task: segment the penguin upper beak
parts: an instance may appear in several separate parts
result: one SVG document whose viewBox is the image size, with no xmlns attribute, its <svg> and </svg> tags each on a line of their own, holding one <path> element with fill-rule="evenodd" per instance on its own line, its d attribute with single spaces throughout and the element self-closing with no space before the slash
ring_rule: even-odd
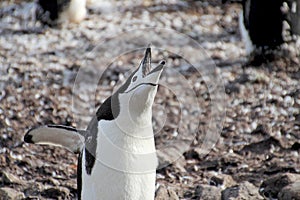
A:
<svg viewBox="0 0 300 200">
<path fill-rule="evenodd" d="M 140 65 L 138 70 L 139 72 L 139 74 L 141 74 L 144 80 L 142 81 L 146 83 L 157 84 L 159 80 L 159 79 L 164 67 L 165 63 L 165 61 L 161 61 L 158 66 L 151 70 L 151 49 L 149 46 L 146 50 L 145 55 Z"/>
<path fill-rule="evenodd" d="M 142 71 L 142 77 L 144 77 L 150 72 L 151 68 L 151 49 L 149 46 L 146 50 L 144 57 L 140 65 L 140 69 L 141 68 L 140 70 Z"/>
</svg>

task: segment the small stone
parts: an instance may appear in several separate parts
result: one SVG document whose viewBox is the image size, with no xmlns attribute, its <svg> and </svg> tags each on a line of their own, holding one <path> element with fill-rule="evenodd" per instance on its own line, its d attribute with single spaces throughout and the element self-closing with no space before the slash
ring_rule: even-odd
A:
<svg viewBox="0 0 300 200">
<path fill-rule="evenodd" d="M 265 196 L 267 198 L 277 198 L 279 192 L 286 186 L 300 179 L 300 175 L 296 174 L 287 173 L 283 174 L 280 174 L 273 176 L 270 178 L 264 181 L 260 187 L 260 190 L 264 197 Z"/>
<path fill-rule="evenodd" d="M 269 137 L 271 138 L 268 138 L 258 142 L 249 144 L 250 145 L 245 145 L 241 150 L 241 152 L 250 152 L 258 154 L 263 154 L 267 152 L 271 151 L 271 149 L 275 147 L 280 148 L 281 146 L 280 142 L 275 138 L 273 137 Z"/>
<path fill-rule="evenodd" d="M 23 191 L 26 196 L 33 196 L 31 197 L 39 196 L 44 189 L 44 185 L 36 181 L 33 182 L 32 181 L 29 185 L 28 183 L 27 189 L 26 187 Z"/>
<path fill-rule="evenodd" d="M 170 189 L 168 189 L 169 197 L 168 199 L 173 200 L 179 200 L 179 198 L 174 190 Z"/>
<path fill-rule="evenodd" d="M 287 186 L 282 189 L 278 196 L 278 200 L 300 200 L 300 182 L 297 182 L 293 183 Z"/>
<path fill-rule="evenodd" d="M 241 184 L 231 187 L 228 188 L 223 191 L 222 192 L 222 199 L 226 200 L 228 199 L 232 200 L 249 199 L 263 200 L 264 198 L 259 194 L 258 189 L 254 185 L 249 182 L 245 181 L 247 182 L 242 182 Z"/>
<path fill-rule="evenodd" d="M 175 28 L 182 28 L 183 24 L 182 20 L 181 19 L 177 17 L 177 19 L 176 17 L 173 21 L 173 24 Z"/>
<path fill-rule="evenodd" d="M 164 185 L 162 185 L 157 189 L 155 197 L 155 200 L 179 200 L 179 199 L 175 191 L 170 188 L 167 189 Z"/>
<path fill-rule="evenodd" d="M 227 23 L 232 23 L 232 16 L 228 15 L 227 15 L 224 17 L 224 21 Z"/>
<path fill-rule="evenodd" d="M 2 173 L 2 181 L 7 184 L 13 184 L 26 185 L 26 182 L 20 179 L 14 175 L 7 172 L 3 172 L 5 171 L 1 172 L 0 173 Z"/>
<path fill-rule="evenodd" d="M 286 107 L 290 107 L 294 105 L 294 99 L 290 96 L 285 96 L 283 100 L 284 106 Z"/>
<path fill-rule="evenodd" d="M 3 200 L 20 200 L 24 198 L 25 197 L 23 193 L 21 192 L 19 192 L 11 188 L 3 187 L 5 188 L 0 188 L 0 199 Z"/>
<path fill-rule="evenodd" d="M 21 159 L 28 164 L 33 168 L 39 168 L 43 167 L 44 164 L 42 160 L 38 159 L 37 158 L 33 159 L 30 157 L 31 158 L 24 157 L 26 158 Z"/>
<path fill-rule="evenodd" d="M 55 199 L 59 197 L 64 198 L 62 199 L 66 199 L 70 194 L 70 192 L 67 188 L 61 187 L 52 187 L 48 188 L 43 191 L 42 191 L 41 195 L 46 198 L 55 198 Z"/>
<path fill-rule="evenodd" d="M 210 177 L 212 178 L 210 180 L 210 185 L 213 185 L 218 187 L 221 186 L 227 188 L 225 187 L 230 187 L 236 185 L 236 183 L 230 175 L 222 174 L 219 175 Z"/>
<path fill-rule="evenodd" d="M 213 186 L 207 185 L 200 185 L 196 187 L 195 192 L 196 199 L 215 200 L 220 199 L 221 199 L 221 188 Z"/>
<path fill-rule="evenodd" d="M 49 181 L 55 186 L 59 186 L 60 184 L 61 183 L 57 180 L 51 177 L 50 176 Z"/>
<path fill-rule="evenodd" d="M 225 85 L 225 91 L 227 94 L 238 93 L 240 92 L 240 89 L 237 84 L 233 83 L 227 83 L 229 84 Z"/>
</svg>

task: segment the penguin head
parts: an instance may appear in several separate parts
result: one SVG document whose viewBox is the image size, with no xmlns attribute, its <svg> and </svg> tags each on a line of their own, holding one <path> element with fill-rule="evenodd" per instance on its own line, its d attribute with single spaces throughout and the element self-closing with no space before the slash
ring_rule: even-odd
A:
<svg viewBox="0 0 300 200">
<path fill-rule="evenodd" d="M 161 61 L 158 66 L 151 70 L 151 49 L 152 48 L 148 47 L 142 60 L 139 66 L 129 77 L 125 83 L 121 86 L 117 92 L 117 96 L 120 107 L 120 116 L 125 116 L 129 117 L 130 121 L 137 123 L 146 123 L 151 121 L 152 113 L 152 106 L 157 90 L 158 82 L 161 74 L 165 65 L 165 61 Z"/>
</svg>

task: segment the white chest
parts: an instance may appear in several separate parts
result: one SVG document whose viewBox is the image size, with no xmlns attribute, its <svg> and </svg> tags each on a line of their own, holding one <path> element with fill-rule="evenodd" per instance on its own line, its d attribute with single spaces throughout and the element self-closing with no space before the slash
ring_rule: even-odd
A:
<svg viewBox="0 0 300 200">
<path fill-rule="evenodd" d="M 155 173 L 141 174 L 128 174 L 121 172 L 115 170 L 105 166 L 100 163 L 96 162 L 94 170 L 91 176 L 85 174 L 83 177 L 82 198 L 84 200 L 104 200 L 108 199 L 115 200 L 123 199 L 128 200 L 138 200 L 142 199 L 149 200 L 153 200 L 155 191 Z"/>
<path fill-rule="evenodd" d="M 129 136 L 119 135 L 122 133 L 118 127 L 113 124 L 115 122 L 100 121 L 100 123 L 107 123 L 104 125 L 98 126 L 98 132 L 96 156 L 97 160 L 96 161 L 91 175 L 87 175 L 85 171 L 85 154 L 83 154 L 82 171 L 82 200 L 105 199 L 120 199 L 137 200 L 141 199 L 150 200 L 154 200 L 156 171 L 157 161 L 155 147 L 153 137 L 145 139 Z M 104 129 L 100 127 L 106 127 Z"/>
</svg>

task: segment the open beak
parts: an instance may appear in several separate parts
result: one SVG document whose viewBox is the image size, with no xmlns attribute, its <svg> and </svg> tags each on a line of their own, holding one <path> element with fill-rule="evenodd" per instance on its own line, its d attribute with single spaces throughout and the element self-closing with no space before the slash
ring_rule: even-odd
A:
<svg viewBox="0 0 300 200">
<path fill-rule="evenodd" d="M 136 81 L 132 82 L 131 83 L 132 79 L 128 79 L 126 83 L 118 90 L 123 92 L 120 93 L 127 93 L 142 85 L 146 85 L 157 86 L 159 81 L 160 76 L 163 70 L 165 63 L 165 61 L 161 61 L 158 66 L 153 69 L 151 69 L 151 49 L 149 46 L 146 50 L 144 57 L 141 62 L 137 71 L 133 72 L 134 73 L 130 76 L 136 75 L 135 80 Z M 128 88 L 124 92 L 122 88 L 122 87 Z"/>
<path fill-rule="evenodd" d="M 161 61 L 158 66 L 151 70 L 151 48 L 149 47 L 147 47 L 143 60 L 141 62 L 138 70 L 139 72 L 145 80 L 143 82 L 154 84 L 158 84 L 159 79 L 164 67 L 165 63 L 165 61 Z"/>
</svg>

